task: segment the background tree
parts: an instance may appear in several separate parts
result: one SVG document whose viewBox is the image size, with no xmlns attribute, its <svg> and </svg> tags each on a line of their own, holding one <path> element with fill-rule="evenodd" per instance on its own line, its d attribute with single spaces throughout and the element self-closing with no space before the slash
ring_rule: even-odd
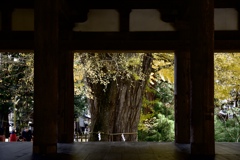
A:
<svg viewBox="0 0 240 160">
<path fill-rule="evenodd" d="M 104 134 L 115 133 L 137 133 L 137 129 L 140 115 L 140 111 L 142 104 L 142 98 L 146 83 L 150 73 L 152 59 L 151 54 L 143 53 L 84 53 L 80 55 L 79 60 L 83 66 L 86 80 L 85 82 L 88 86 L 91 93 L 88 100 L 89 100 L 91 115 L 91 131 L 94 133 L 90 140 L 97 140 L 97 134 L 99 131 L 104 133 L 102 136 L 102 140 L 108 140 L 108 136 L 104 136 Z M 126 140 L 136 140 L 137 135 L 126 136 Z M 113 140 L 121 140 L 121 136 L 115 136 Z"/>
<path fill-rule="evenodd" d="M 139 125 L 138 137 L 139 141 L 165 141 L 163 142 L 170 141 L 174 141 L 174 103 L 173 99 L 174 95 L 173 96 L 174 87 L 173 83 L 174 79 L 173 73 L 174 71 L 173 66 L 174 68 L 174 55 L 171 53 L 154 53 L 153 56 L 154 57 L 152 67 L 153 68 L 150 79 L 145 92 L 144 97 L 142 110 L 141 117 Z"/>
<path fill-rule="evenodd" d="M 10 53 L 0 53 L 0 117 L 1 125 L 4 127 L 6 136 L 8 137 L 8 124 L 9 126 L 8 114 L 17 110 L 16 114 L 13 121 L 15 122 L 15 129 L 16 127 L 16 122 L 18 122 L 18 126 L 28 122 L 32 114 L 33 102 L 33 54 L 14 53 Z"/>
<path fill-rule="evenodd" d="M 239 78 L 240 72 L 240 64 L 239 66 L 240 58 L 240 53 L 216 53 L 215 56 L 215 107 L 215 140 L 217 141 L 234 142 L 238 142 L 240 137 L 240 123 L 239 119 L 240 115 L 240 76 Z"/>
<path fill-rule="evenodd" d="M 86 110 L 88 109 L 87 102 L 87 97 L 85 95 L 81 94 L 79 95 L 74 95 L 74 117 L 77 118 L 80 116 L 84 115 Z"/>
<path fill-rule="evenodd" d="M 81 64 L 79 60 L 80 56 L 79 54 L 75 54 L 74 59 L 74 112 L 75 124 L 75 128 L 76 134 L 82 134 L 83 131 L 80 125 L 80 117 L 85 117 L 86 114 L 88 114 L 89 108 L 87 100 L 87 96 L 89 99 L 91 95 L 90 93 L 92 92 L 86 90 L 88 89 L 87 85 L 85 85 L 84 73 L 83 64 Z"/>
<path fill-rule="evenodd" d="M 240 87 L 240 79 L 239 75 L 240 71 L 240 64 L 239 66 L 240 58 L 240 54 L 238 53 L 217 53 L 214 55 L 215 61 L 215 70 L 214 74 L 215 78 L 215 98 L 220 101 L 228 99 L 230 100 L 238 101 L 239 97 Z M 235 97 L 232 97 L 234 93 Z"/>
</svg>

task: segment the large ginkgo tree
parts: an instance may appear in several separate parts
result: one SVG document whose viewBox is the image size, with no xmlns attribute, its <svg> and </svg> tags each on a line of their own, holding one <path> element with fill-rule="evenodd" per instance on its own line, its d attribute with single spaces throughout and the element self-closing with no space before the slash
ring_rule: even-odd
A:
<svg viewBox="0 0 240 160">
<path fill-rule="evenodd" d="M 91 140 L 99 140 L 99 133 L 101 133 L 101 141 L 108 141 L 111 134 L 114 141 L 115 140 L 123 140 L 133 141 L 137 140 L 137 134 L 142 104 L 142 99 L 149 76 L 151 71 L 152 55 L 151 53 L 82 53 L 75 57 L 75 64 L 82 65 L 78 70 L 85 74 L 75 74 L 75 82 L 82 78 L 83 82 L 78 84 L 79 88 L 83 88 L 88 98 L 91 114 L 91 123 L 90 127 L 91 131 Z M 81 91 L 81 89 L 75 89 L 76 93 Z M 122 132 L 125 136 L 123 138 Z"/>
</svg>

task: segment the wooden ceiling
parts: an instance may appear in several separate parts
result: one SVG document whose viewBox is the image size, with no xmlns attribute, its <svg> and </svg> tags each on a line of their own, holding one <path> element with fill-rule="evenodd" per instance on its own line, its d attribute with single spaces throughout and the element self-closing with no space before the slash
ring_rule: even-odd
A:
<svg viewBox="0 0 240 160">
<path fill-rule="evenodd" d="M 189 40 L 181 41 L 178 31 L 142 32 L 128 32 L 126 30 L 119 32 L 96 32 L 90 33 L 78 32 L 71 32 L 71 39 L 67 40 L 63 37 L 67 34 L 64 32 L 60 32 L 60 36 L 59 46 L 67 48 L 71 50 L 92 51 L 99 51 L 103 50 L 114 51 L 116 50 L 144 51 L 174 50 L 182 48 L 188 48 L 189 44 Z M 186 9 L 188 0 L 100 0 L 65 0 L 63 5 L 62 12 L 69 18 L 78 16 L 78 15 L 88 11 L 88 9 L 115 9 L 119 10 L 144 9 L 157 9 L 166 11 L 167 10 L 177 10 Z M 0 33 L 0 51 L 34 51 L 34 32 L 30 31 L 12 31 L 8 29 L 7 30 L 3 29 Z M 215 51 L 240 51 L 240 31 L 215 31 Z M 34 9 L 34 0 L 0 0 L 0 12 L 11 11 L 16 8 Z M 240 0 L 215 0 L 215 8 L 233 8 L 240 9 Z M 8 17 L 2 17 L 2 26 L 4 26 L 3 19 L 5 18 L 4 23 L 9 21 Z M 73 19 L 77 22 L 78 19 Z"/>
<path fill-rule="evenodd" d="M 77 7 L 82 7 L 90 9 L 119 9 L 124 8 L 139 9 L 155 9 L 168 8 L 170 9 L 178 7 L 184 7 L 188 1 L 189 0 L 65 0 L 64 3 L 70 5 L 68 6 Z M 6 7 L 7 6 L 14 8 L 34 8 L 34 0 L 1 0 L 0 3 L 0 9 L 2 9 Z M 214 2 L 215 8 L 238 8 L 240 4 L 240 0 L 215 0 Z"/>
</svg>

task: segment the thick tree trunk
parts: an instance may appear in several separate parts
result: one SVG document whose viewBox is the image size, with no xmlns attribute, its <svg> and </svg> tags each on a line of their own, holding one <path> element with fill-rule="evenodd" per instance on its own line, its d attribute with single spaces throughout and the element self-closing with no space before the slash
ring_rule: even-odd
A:
<svg viewBox="0 0 240 160">
<path fill-rule="evenodd" d="M 140 113 L 142 105 L 142 99 L 148 77 L 146 75 L 146 81 L 140 81 L 124 80 L 119 79 L 108 84 L 107 88 L 105 92 L 103 90 L 104 86 L 99 84 L 89 84 L 94 94 L 94 98 L 89 100 L 90 104 L 91 116 L 91 128 L 92 135 L 90 140 L 94 141 L 98 140 L 98 132 L 101 132 L 101 141 L 106 141 L 110 140 L 119 141 L 123 140 L 121 134 L 123 133 L 126 141 L 136 141 L 137 137 L 138 125 L 140 117 Z M 143 65 L 143 72 L 147 75 L 149 75 L 151 68 L 151 57 L 144 56 Z M 116 135 L 111 135 L 112 134 L 118 134 Z"/>
</svg>

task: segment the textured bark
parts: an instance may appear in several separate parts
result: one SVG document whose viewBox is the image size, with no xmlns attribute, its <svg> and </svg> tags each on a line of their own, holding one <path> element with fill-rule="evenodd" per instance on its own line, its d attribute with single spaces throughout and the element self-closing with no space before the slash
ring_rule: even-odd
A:
<svg viewBox="0 0 240 160">
<path fill-rule="evenodd" d="M 142 99 L 148 76 L 147 76 L 145 81 L 137 81 L 131 82 L 131 80 L 122 80 L 118 79 L 117 81 L 112 81 L 108 86 L 106 91 L 104 93 L 103 88 L 105 86 L 98 84 L 89 84 L 91 88 L 94 93 L 94 99 L 89 100 L 90 104 L 91 114 L 92 119 L 91 120 L 91 131 L 93 133 L 90 139 L 93 141 L 98 140 L 97 132 L 103 132 L 101 135 L 101 140 L 106 141 L 110 140 L 109 134 L 114 133 L 137 133 L 138 125 L 140 117 L 140 112 L 142 104 Z M 143 72 L 147 75 L 149 75 L 151 67 L 150 67 L 152 59 L 148 56 L 144 56 L 143 65 Z M 137 134 L 125 135 L 126 141 L 137 141 Z M 116 135 L 112 137 L 114 141 L 121 141 L 121 135 Z"/>
</svg>

